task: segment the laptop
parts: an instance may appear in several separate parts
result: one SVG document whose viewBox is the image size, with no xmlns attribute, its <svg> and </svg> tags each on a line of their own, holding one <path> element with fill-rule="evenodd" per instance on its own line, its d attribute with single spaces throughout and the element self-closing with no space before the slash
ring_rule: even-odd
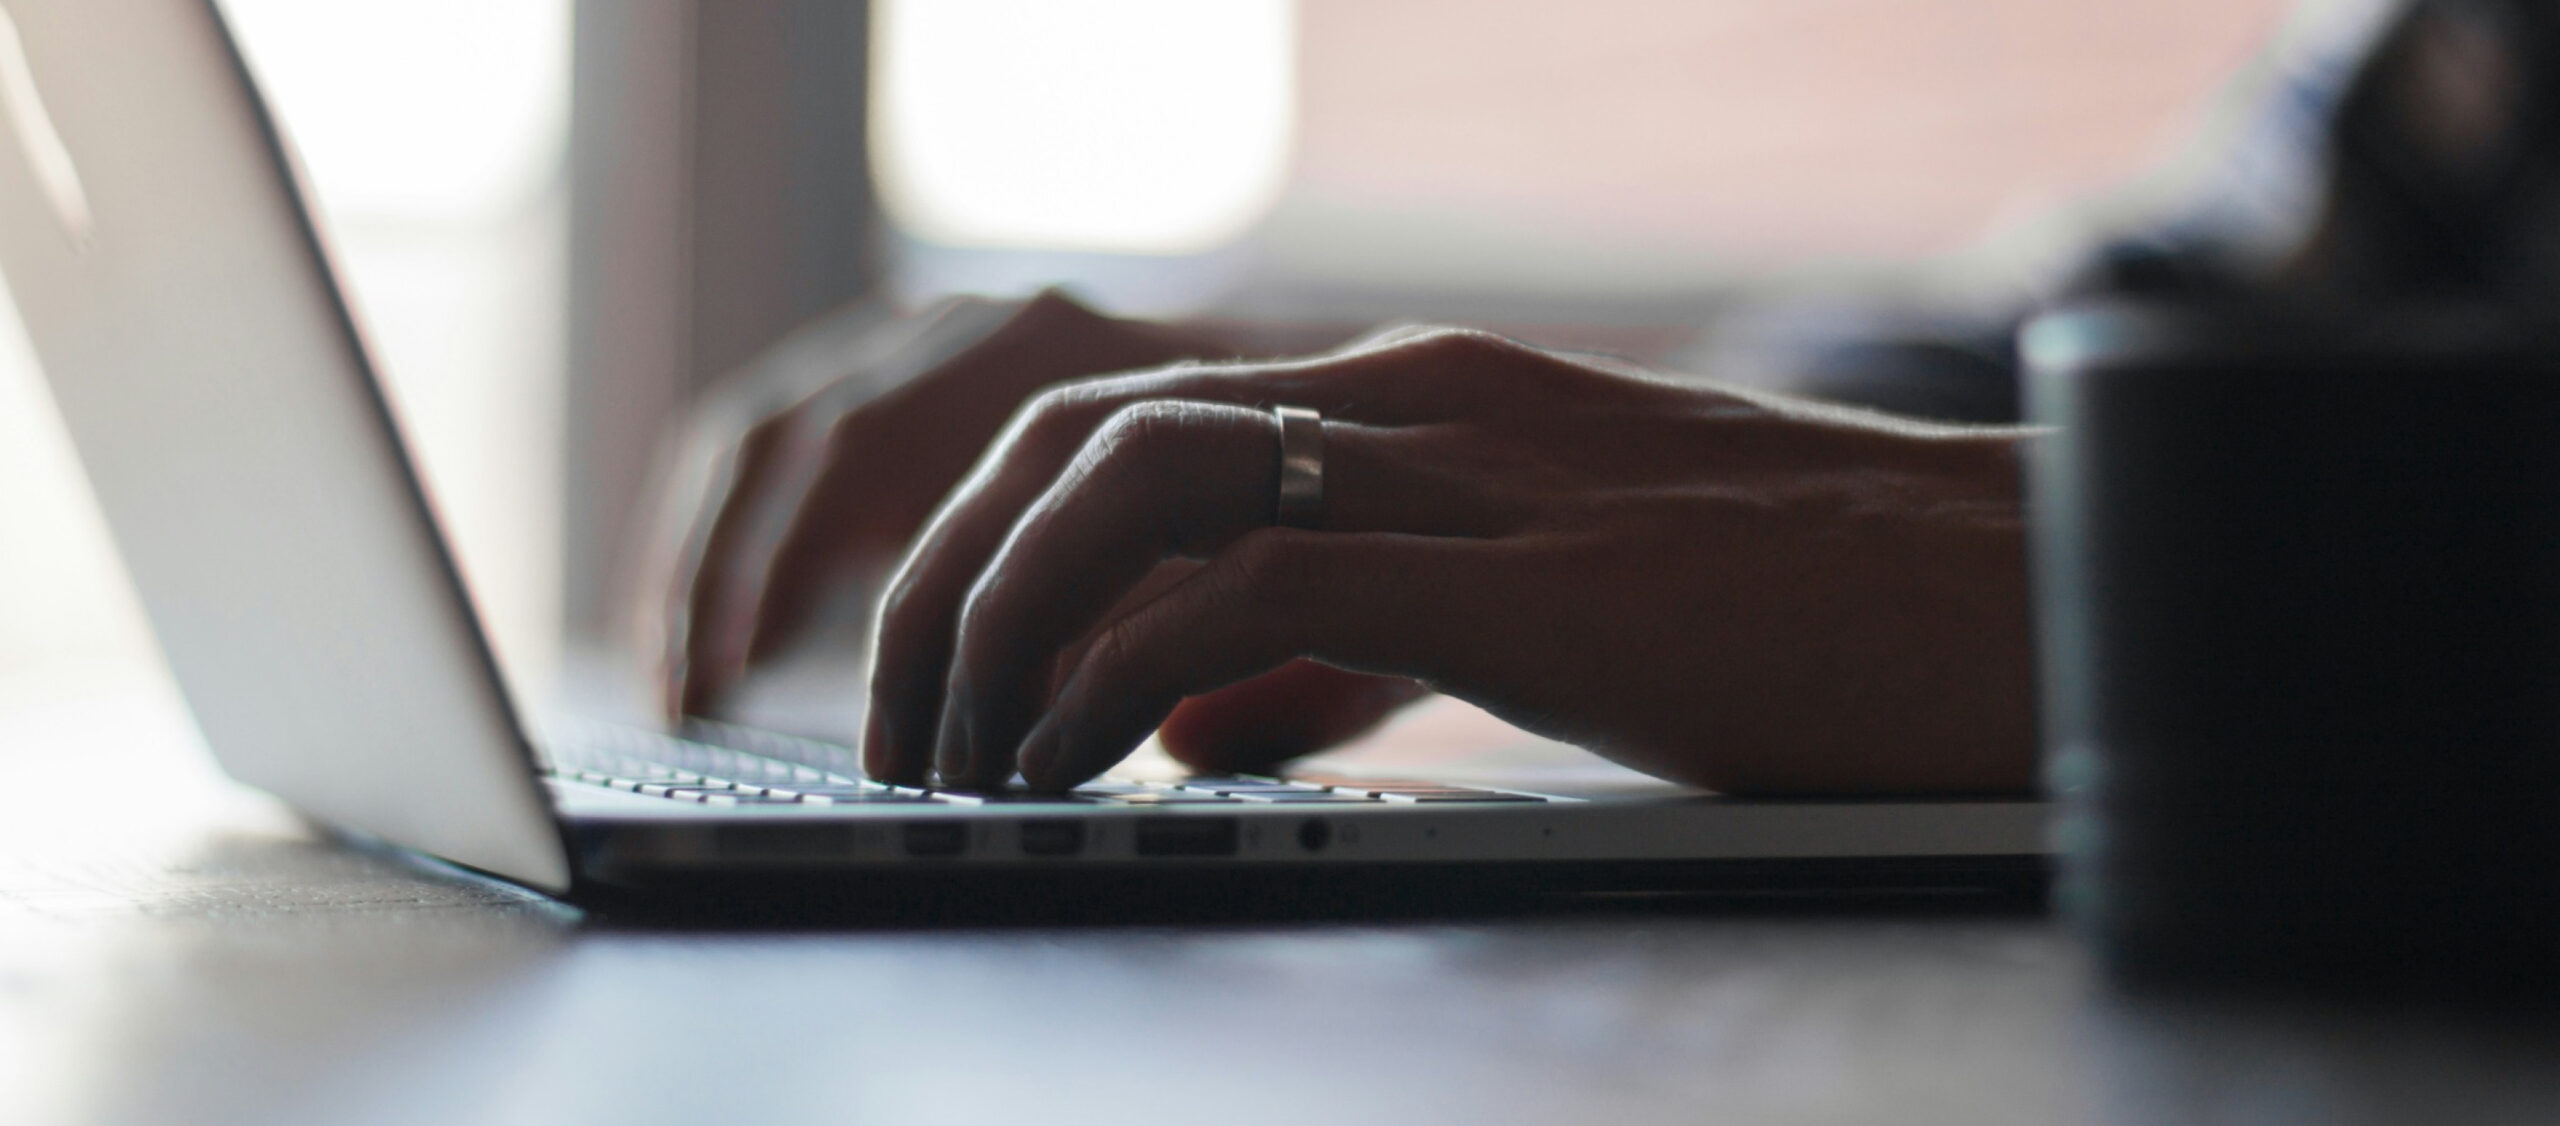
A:
<svg viewBox="0 0 2560 1126">
<path fill-rule="evenodd" d="M 1406 901 L 1456 889 L 1638 892 L 1697 887 L 1965 887 L 2038 879 L 2045 850 L 2042 804 L 2017 798 L 1749 802 L 1628 778 L 1586 786 L 1566 776 L 1109 777 L 1066 795 L 948 793 L 870 782 L 845 745 L 741 725 L 698 724 L 676 732 L 584 721 L 530 731 L 491 651 L 414 471 L 288 152 L 216 7 L 188 0 L 5 0 L 0 15 L 0 264 L 166 661 L 222 768 L 330 826 L 579 902 L 634 904 L 778 899 L 940 905 L 1160 899 L 1186 891 L 1288 905 L 1369 889 Z"/>
</svg>

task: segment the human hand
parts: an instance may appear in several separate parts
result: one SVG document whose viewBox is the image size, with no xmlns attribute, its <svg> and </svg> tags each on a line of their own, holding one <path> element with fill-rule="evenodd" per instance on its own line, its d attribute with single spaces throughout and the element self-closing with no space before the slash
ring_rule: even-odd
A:
<svg viewBox="0 0 2560 1126">
<path fill-rule="evenodd" d="M 1766 396 L 1657 382 L 1473 332 L 1399 333 L 1312 360 L 1174 367 L 1053 387 L 1026 407 L 925 530 L 893 580 L 877 623 L 864 763 L 876 777 L 989 786 L 1019 771 L 1037 788 L 1063 789 L 1108 768 L 1189 698 L 1310 658 L 1336 669 L 1416 681 L 1660 776 L 1729 791 L 1939 791 L 2024 789 L 2034 760 L 2015 440 L 2006 432 L 1927 426 Z M 1320 531 L 1273 527 L 1277 463 L 1272 403 L 1312 407 L 1326 414 L 1325 503 Z"/>
<path fill-rule="evenodd" d="M 655 566 L 643 587 L 643 643 L 660 666 L 659 683 L 671 716 L 711 712 L 757 660 L 788 644 L 809 622 L 819 602 L 840 587 L 877 587 L 932 511 L 1011 414 L 1037 389 L 1056 382 L 1186 357 L 1227 355 L 1215 342 L 1157 325 L 1103 317 L 1062 296 L 1046 294 L 1022 303 L 959 298 L 904 317 L 866 308 L 844 311 L 786 340 L 709 396 L 695 415 L 651 543 Z"/>
<path fill-rule="evenodd" d="M 1039 388 L 1074 378 L 1190 357 L 1228 356 L 1234 349 L 1209 333 L 1101 316 L 1060 295 L 1045 294 L 1023 303 L 958 299 L 906 317 L 866 308 L 843 311 L 778 344 L 738 378 L 713 392 L 696 415 L 650 544 L 654 572 L 643 580 L 643 645 L 661 669 L 658 680 L 670 718 L 713 711 L 755 663 L 792 642 L 834 591 L 876 589 L 926 519 L 1006 420 Z M 1169 746 L 1201 769 L 1240 770 L 1349 737 L 1421 693 L 1417 686 L 1302 664 L 1185 704 L 1166 731 Z"/>
</svg>

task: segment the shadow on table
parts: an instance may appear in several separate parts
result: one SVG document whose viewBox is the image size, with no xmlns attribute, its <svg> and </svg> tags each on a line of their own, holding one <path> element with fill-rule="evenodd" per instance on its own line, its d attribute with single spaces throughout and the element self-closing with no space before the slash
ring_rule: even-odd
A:
<svg viewBox="0 0 2560 1126">
<path fill-rule="evenodd" d="M 1875 1121 L 1995 1124 L 2436 1123 L 2560 1121 L 2560 1034 L 2548 1029 L 2312 1004 L 2122 995 L 2096 985 L 2077 946 L 2014 898 L 1791 892 L 1595 897 L 1519 910 L 1338 916 L 1365 925 L 1052 927 L 654 921 L 572 912 L 521 891 L 412 860 L 272 834 L 215 836 L 173 858 L 159 877 L 120 879 L 110 891 L 131 904 L 62 923 L 64 974 L 26 1019 L 44 1031 L 42 1067 L 61 1091 L 18 1092 L 16 1106 L 94 1122 L 515 1122 L 721 1120 L 746 1108 L 765 1122 L 960 1120 L 1126 1121 L 1134 1108 L 1216 1108 L 1224 1119 L 1375 1121 Z M 1311 922 L 1302 902 L 1260 918 Z"/>
<path fill-rule="evenodd" d="M 2004 864 L 1969 872 L 1858 861 L 1791 861 L 1748 864 L 1729 862 L 1692 870 L 1629 867 L 1618 871 L 1512 865 L 1465 867 L 1205 867 L 1198 872 L 1116 872 L 1106 869 L 920 870 L 858 877 L 776 873 L 707 876 L 640 889 L 587 885 L 573 894 L 592 928 L 640 930 L 733 929 L 912 929 L 1206 924 L 1411 922 L 1614 916 L 2032 916 L 2042 913 L 2044 881 L 2039 867 Z"/>
</svg>

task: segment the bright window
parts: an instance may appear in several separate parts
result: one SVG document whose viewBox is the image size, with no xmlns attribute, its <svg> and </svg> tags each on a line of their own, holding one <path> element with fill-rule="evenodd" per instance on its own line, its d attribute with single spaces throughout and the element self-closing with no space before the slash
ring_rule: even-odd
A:
<svg viewBox="0 0 2560 1126">
<path fill-rule="evenodd" d="M 918 236 L 953 245 L 1164 253 L 1204 250 L 1236 237 L 1269 209 L 1286 173 L 1294 104 L 1294 11 L 1286 0 L 879 0 L 871 146 L 884 205 L 896 222 Z"/>
<path fill-rule="evenodd" d="M 874 163 L 890 216 L 912 239 L 909 271 L 944 286 L 1129 277 L 1134 256 L 1221 251 L 1221 268 L 1183 276 L 1277 293 L 1469 291 L 1612 294 L 1697 290 L 1810 266 L 1905 263 L 1947 252 L 2145 171 L 2195 134 L 2214 98 L 2276 32 L 2293 0 L 1296 0 L 884 0 L 875 25 Z M 979 267 L 990 247 L 1020 251 L 1015 268 Z M 1104 251 L 1120 260 L 1063 258 L 1059 251 Z"/>
<path fill-rule="evenodd" d="M 556 643 L 562 218 L 561 163 L 568 109 L 570 0 L 226 0 L 225 6 L 275 111 L 298 148 L 399 410 L 485 616 L 514 670 L 542 677 Z M 7 550 L 0 550 L 0 675 L 85 662 L 129 667 L 148 658 L 139 618 L 12 310 L 0 310 L 0 510 L 11 514 Z"/>
</svg>

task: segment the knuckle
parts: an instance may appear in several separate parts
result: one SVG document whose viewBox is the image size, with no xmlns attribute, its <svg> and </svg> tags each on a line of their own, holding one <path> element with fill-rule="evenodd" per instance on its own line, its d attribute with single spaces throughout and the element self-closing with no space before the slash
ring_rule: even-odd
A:
<svg viewBox="0 0 2560 1126">
<path fill-rule="evenodd" d="M 791 431 L 792 419 L 781 414 L 762 417 L 726 434 L 704 434 L 700 446 L 716 463 L 716 471 L 725 473 L 727 481 L 733 484 L 747 479 L 775 457 Z"/>
<path fill-rule="evenodd" d="M 1257 415 L 1214 404 L 1174 400 L 1153 400 L 1128 405 L 1113 413 L 1079 457 L 1068 478 L 1075 493 L 1110 496 L 1117 506 L 1142 506 L 1156 515 L 1156 536 L 1186 553 L 1234 533 L 1245 519 L 1234 503 L 1233 470 L 1238 463 L 1233 428 L 1259 420 Z"/>
<path fill-rule="evenodd" d="M 898 647 L 917 646 L 932 641 L 938 629 L 952 620 L 967 592 L 955 591 L 949 568 L 935 565 L 931 559 L 911 557 L 890 577 L 880 597 L 874 619 L 874 635 L 883 643 Z"/>
<path fill-rule="evenodd" d="M 1418 338 L 1412 343 L 1419 366 L 1430 376 L 1460 381 L 1479 392 L 1486 402 L 1507 402 L 1536 397 L 1554 390 L 1557 376 L 1572 367 L 1546 351 L 1491 332 L 1464 328 L 1443 328 Z"/>
<path fill-rule="evenodd" d="M 1226 553 L 1221 594 L 1230 599 L 1259 607 L 1281 608 L 1297 604 L 1313 580 L 1315 557 L 1307 550 L 1303 537 L 1278 530 L 1262 530 L 1243 537 Z"/>
<path fill-rule="evenodd" d="M 1436 331 L 1440 327 L 1424 322 L 1400 321 L 1382 325 L 1345 343 L 1339 350 L 1348 353 L 1359 353 L 1389 348 L 1406 343 L 1417 337 Z"/>
<path fill-rule="evenodd" d="M 972 584 L 962 598 L 956 614 L 956 635 L 962 638 L 984 634 L 998 618 L 1003 609 L 1004 586 L 992 573 Z"/>
<path fill-rule="evenodd" d="M 1134 655 L 1139 652 L 1145 637 L 1137 615 L 1128 615 L 1111 622 L 1098 634 L 1080 662 L 1079 674 L 1086 682 L 1088 692 L 1099 686 L 1099 682 L 1124 670 Z"/>
<path fill-rule="evenodd" d="M 1488 381 L 1507 381 L 1527 366 L 1520 361 L 1537 351 L 1510 339 L 1484 330 L 1450 326 L 1428 326 L 1405 330 L 1393 343 L 1374 352 L 1368 366 L 1373 374 L 1399 382 L 1421 380 L 1427 386 L 1439 386 L 1454 381 L 1470 387 L 1484 387 Z"/>
<path fill-rule="evenodd" d="M 867 404 L 845 409 L 825 419 L 823 426 L 823 440 L 830 454 L 840 455 L 850 449 L 859 447 L 870 439 L 876 414 Z"/>
<path fill-rule="evenodd" d="M 1077 401 L 1074 384 L 1059 384 L 1047 387 L 1033 394 L 1019 405 L 1003 429 L 996 443 L 998 449 L 1009 449 L 1027 446 L 1035 448 L 1052 441 L 1065 429 Z"/>
<path fill-rule="evenodd" d="M 1034 393 L 1023 405 L 1022 414 L 1036 421 L 1053 422 L 1082 404 L 1090 393 L 1077 381 L 1049 385 Z"/>
<path fill-rule="evenodd" d="M 1052 385 L 1035 394 L 1021 409 L 1009 431 L 1016 436 L 1015 447 L 1058 453 L 1079 449 L 1112 424 L 1109 415 L 1097 422 L 1095 417 L 1115 402 L 1127 399 L 1128 391 L 1117 378 L 1088 378 Z"/>
<path fill-rule="evenodd" d="M 902 622 L 905 616 L 918 601 L 921 589 L 922 579 L 913 566 L 905 566 L 893 575 L 880 598 L 875 616 L 884 634 Z"/>
<path fill-rule="evenodd" d="M 1188 404 L 1169 400 L 1149 400 L 1127 404 L 1116 409 L 1107 420 L 1103 429 L 1107 432 L 1129 437 L 1162 437 L 1166 432 L 1180 428 L 1191 412 Z"/>
<path fill-rule="evenodd" d="M 1431 358 L 1452 361 L 1479 360 L 1517 355 L 1523 348 L 1508 338 L 1480 329 L 1452 326 L 1436 326 L 1416 331 L 1402 346 L 1416 354 Z"/>
<path fill-rule="evenodd" d="M 1130 404 L 1116 409 L 1097 431 L 1089 447 L 1095 463 L 1132 461 L 1150 462 L 1179 453 L 1198 434 L 1199 412 L 1188 403 L 1158 400 Z"/>
<path fill-rule="evenodd" d="M 738 430 L 735 445 L 742 449 L 754 449 L 766 447 L 781 441 L 797 423 L 797 415 L 787 410 L 763 414 L 746 423 Z"/>
</svg>

